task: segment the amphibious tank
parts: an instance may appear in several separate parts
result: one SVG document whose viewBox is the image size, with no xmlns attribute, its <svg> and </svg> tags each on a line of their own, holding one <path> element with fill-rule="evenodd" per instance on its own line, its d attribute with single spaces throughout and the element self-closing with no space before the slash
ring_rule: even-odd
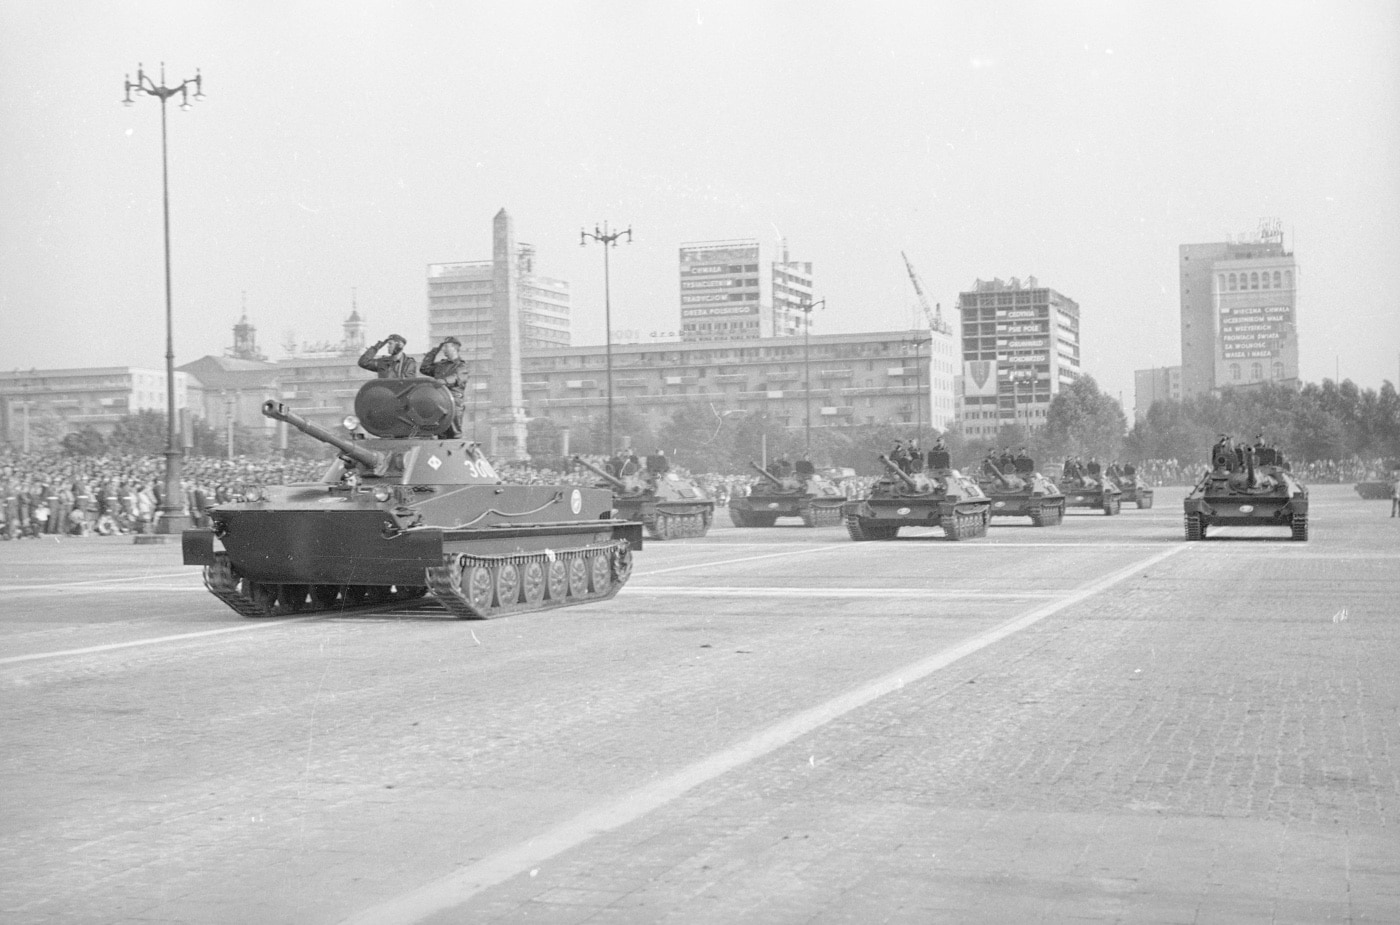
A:
<svg viewBox="0 0 1400 925">
<path fill-rule="evenodd" d="M 983 477 L 978 480 L 979 487 L 990 500 L 991 517 L 1028 516 L 1035 527 L 1053 526 L 1061 523 L 1064 515 L 1066 498 L 1053 481 L 1037 472 L 1031 459 L 1022 457 L 1015 471 L 1004 473 L 990 460 L 983 462 Z"/>
<path fill-rule="evenodd" d="M 1134 503 L 1138 509 L 1150 509 L 1153 505 L 1154 490 L 1148 483 L 1137 474 L 1134 467 L 1125 467 L 1121 474 L 1113 476 L 1113 480 L 1121 490 L 1120 504 Z"/>
<path fill-rule="evenodd" d="M 334 610 L 431 596 L 455 617 L 477 619 L 604 600 L 613 597 L 630 576 L 633 552 L 642 546 L 642 524 L 614 519 L 611 491 L 567 485 L 505 485 L 476 443 L 441 437 L 452 425 L 452 396 L 439 381 L 416 379 L 374 379 L 361 386 L 344 436 L 306 420 L 276 401 L 266 401 L 261 411 L 335 448 L 340 453 L 320 482 L 268 487 L 211 509 L 212 528 L 183 533 L 184 564 L 203 566 L 207 589 L 236 612 L 251 617 Z M 360 426 L 370 437 L 356 437 Z"/>
<path fill-rule="evenodd" d="M 985 536 L 993 504 L 982 491 L 976 481 L 945 465 L 923 472 L 907 473 L 883 453 L 878 458 L 887 471 L 872 484 L 867 497 L 847 502 L 842 510 L 845 525 L 852 541 L 893 540 L 903 526 L 939 526 L 949 541 Z"/>
<path fill-rule="evenodd" d="M 643 522 L 649 536 L 659 540 L 704 536 L 711 526 L 715 504 L 704 488 L 694 481 L 669 470 L 655 472 L 649 467 L 641 472 L 615 476 L 575 455 L 575 463 L 598 476 L 613 493 L 614 507 L 620 520 Z"/>
<path fill-rule="evenodd" d="M 1097 475 L 1065 473 L 1057 484 L 1066 499 L 1065 504 L 1066 508 L 1085 508 L 1102 510 L 1105 515 L 1117 515 L 1121 509 L 1121 491 L 1113 480 L 1101 474 Z"/>
<path fill-rule="evenodd" d="M 747 494 L 731 496 L 727 507 L 734 527 L 773 527 L 779 517 L 798 517 L 806 527 L 833 526 L 841 523 L 842 507 L 846 500 L 844 493 L 834 484 L 814 471 L 800 471 L 791 476 L 778 477 L 751 461 L 750 465 L 761 477 L 750 486 Z"/>
<path fill-rule="evenodd" d="M 1211 467 L 1184 500 L 1185 533 L 1187 541 L 1204 540 L 1212 526 L 1275 526 L 1289 528 L 1293 540 L 1304 541 L 1308 540 L 1308 491 L 1287 469 L 1281 454 L 1271 448 L 1243 447 L 1239 454 L 1218 444 L 1212 454 Z"/>
</svg>

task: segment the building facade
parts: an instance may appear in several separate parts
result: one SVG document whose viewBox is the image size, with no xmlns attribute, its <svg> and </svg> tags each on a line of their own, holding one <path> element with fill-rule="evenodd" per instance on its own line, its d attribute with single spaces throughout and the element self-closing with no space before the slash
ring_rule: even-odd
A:
<svg viewBox="0 0 1400 925">
<path fill-rule="evenodd" d="M 1181 366 L 1169 366 L 1134 371 L 1134 421 L 1141 421 L 1155 401 L 1178 401 L 1182 400 L 1181 375 Z"/>
<path fill-rule="evenodd" d="M 765 265 L 761 257 L 761 246 L 756 239 L 687 243 L 679 248 L 680 332 L 682 342 L 693 343 L 802 335 L 809 318 L 813 297 L 812 263 L 792 260 L 785 243 L 779 243 L 776 258 Z"/>
<path fill-rule="evenodd" d="M 734 343 L 625 345 L 612 347 L 614 403 L 644 416 L 652 427 L 666 423 L 681 405 L 705 402 L 719 412 L 768 413 L 787 428 L 804 428 L 810 411 L 813 428 L 889 423 L 946 427 L 953 403 L 951 376 L 931 375 L 926 331 L 905 331 L 756 339 Z M 525 406 L 532 417 L 546 417 L 561 426 L 575 426 L 606 414 L 608 387 L 604 346 L 532 352 L 523 358 Z M 942 426 L 934 424 L 933 409 L 945 409 Z M 935 390 L 935 381 L 947 383 Z"/>
<path fill-rule="evenodd" d="M 14 371 L 0 373 L 0 433 L 11 446 L 24 447 L 29 427 L 38 419 L 58 420 L 72 432 L 91 426 L 107 436 L 117 421 L 126 415 L 148 410 L 167 412 L 166 371 L 131 367 L 107 367 Z M 178 369 L 175 373 L 175 397 L 177 415 L 189 408 L 199 408 L 203 403 L 201 383 Z"/>
<path fill-rule="evenodd" d="M 967 437 L 993 438 L 1003 425 L 1018 424 L 1030 428 L 1043 427 L 1052 397 L 1080 376 L 1080 308 L 1075 301 L 1039 283 L 1034 276 L 1027 279 L 976 281 L 973 289 L 960 293 L 962 373 L 958 416 Z"/>
<path fill-rule="evenodd" d="M 1181 387 L 1184 398 L 1207 394 L 1223 388 L 1257 386 L 1267 382 L 1296 385 L 1298 380 L 1297 299 L 1298 270 L 1293 254 L 1285 249 L 1281 227 L 1277 220 L 1265 220 L 1256 234 L 1239 241 L 1180 245 L 1179 254 L 1181 289 Z"/>
<path fill-rule="evenodd" d="M 433 264 L 427 266 L 428 311 L 428 347 L 434 346 L 451 335 L 461 342 L 463 355 L 469 362 L 486 364 L 492 361 L 496 325 L 493 319 L 493 303 L 497 287 L 497 257 L 488 260 Z M 524 349 L 546 349 L 566 347 L 571 343 L 571 304 L 569 284 L 565 281 L 537 275 L 535 249 L 531 244 L 517 243 L 514 250 L 516 269 L 515 289 L 518 299 L 521 342 Z"/>
</svg>

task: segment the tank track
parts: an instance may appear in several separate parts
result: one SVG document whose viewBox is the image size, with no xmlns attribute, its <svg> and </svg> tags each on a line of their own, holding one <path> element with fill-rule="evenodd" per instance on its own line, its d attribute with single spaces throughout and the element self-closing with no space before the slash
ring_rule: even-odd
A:
<svg viewBox="0 0 1400 925">
<path fill-rule="evenodd" d="M 955 541 L 986 536 L 990 515 L 990 509 L 973 511 L 956 511 L 943 517 L 940 524 L 947 540 Z"/>
<path fill-rule="evenodd" d="M 1146 495 L 1145 497 L 1140 494 L 1135 503 L 1138 509 L 1150 509 L 1153 505 L 1153 499 L 1152 495 Z"/>
<path fill-rule="evenodd" d="M 647 533 L 651 538 L 662 540 L 705 536 L 713 521 L 713 512 L 708 509 L 690 509 L 683 511 L 669 511 L 658 509 L 653 517 L 645 522 Z"/>
<path fill-rule="evenodd" d="M 1293 514 L 1291 521 L 1291 538 L 1295 541 L 1308 541 L 1308 522 L 1306 514 Z"/>
<path fill-rule="evenodd" d="M 215 552 L 215 563 L 203 569 L 205 587 L 226 605 L 242 616 L 254 618 L 307 614 L 406 602 L 423 597 L 428 592 L 425 586 L 352 586 L 254 582 L 238 573 L 225 552 Z"/>
<path fill-rule="evenodd" d="M 621 539 L 606 543 L 566 550 L 499 556 L 479 556 L 462 553 L 445 554 L 442 565 L 426 569 L 428 592 L 452 614 L 461 619 L 487 619 L 511 613 L 522 613 L 611 599 L 626 582 L 632 572 L 632 554 L 629 542 Z"/>
<path fill-rule="evenodd" d="M 1065 508 L 1063 502 L 1055 504 L 1042 505 L 1032 510 L 1029 515 L 1033 526 L 1039 527 L 1054 526 L 1062 522 Z"/>
<path fill-rule="evenodd" d="M 1185 532 L 1187 541 L 1195 541 L 1204 540 L 1207 535 L 1208 526 L 1197 513 L 1187 513 L 1185 516 Z"/>
<path fill-rule="evenodd" d="M 834 505 L 812 503 L 802 512 L 802 519 L 805 526 L 810 527 L 818 527 L 835 526 L 841 524 L 843 520 L 842 507 L 844 499 Z"/>
<path fill-rule="evenodd" d="M 1106 516 L 1111 516 L 1120 513 L 1121 507 L 1121 501 L 1119 497 L 1114 496 L 1108 498 L 1103 502 L 1102 509 Z"/>
<path fill-rule="evenodd" d="M 850 539 L 857 542 L 890 540 L 898 536 L 899 524 L 888 524 L 866 523 L 856 513 L 844 513 L 844 523 Z"/>
</svg>

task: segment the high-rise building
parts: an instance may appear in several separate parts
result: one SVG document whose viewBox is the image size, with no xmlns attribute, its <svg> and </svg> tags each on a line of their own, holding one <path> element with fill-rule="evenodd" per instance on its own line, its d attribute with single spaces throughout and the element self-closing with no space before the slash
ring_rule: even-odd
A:
<svg viewBox="0 0 1400 925">
<path fill-rule="evenodd" d="M 1180 401 L 1182 397 L 1181 380 L 1181 366 L 1168 366 L 1134 371 L 1134 421 L 1141 421 L 1155 401 Z"/>
<path fill-rule="evenodd" d="M 1298 346 L 1296 328 L 1297 267 L 1293 254 L 1285 249 L 1281 226 L 1275 218 L 1262 222 L 1258 233 L 1238 241 L 1180 245 L 1181 291 L 1181 392 L 1187 398 L 1229 387 L 1253 386 L 1268 382 L 1295 384 L 1298 378 Z"/>
<path fill-rule="evenodd" d="M 679 248 L 681 338 L 683 342 L 721 341 L 802 335 L 807 306 L 812 304 L 812 263 L 791 260 L 785 242 L 779 242 L 776 258 L 765 267 L 761 258 L 761 248 L 757 239 L 690 243 Z"/>
<path fill-rule="evenodd" d="M 1030 277 L 1025 281 L 977 280 L 973 290 L 960 293 L 963 365 L 959 415 L 966 435 L 973 437 L 993 437 L 1003 424 L 1017 424 L 1032 428 L 1043 426 L 1051 400 L 1064 387 L 1080 376 L 1080 311 L 1077 303 Z"/>
<path fill-rule="evenodd" d="M 428 349 L 451 335 L 461 341 L 463 357 L 475 366 L 489 364 L 493 355 L 494 326 L 492 309 L 497 281 L 497 259 L 434 264 L 428 265 Z M 570 318 L 571 309 L 569 284 L 565 281 L 537 275 L 535 271 L 535 249 L 531 244 L 517 243 L 513 257 L 517 266 L 515 288 L 518 298 L 521 344 L 524 349 L 549 349 L 571 345 Z"/>
</svg>

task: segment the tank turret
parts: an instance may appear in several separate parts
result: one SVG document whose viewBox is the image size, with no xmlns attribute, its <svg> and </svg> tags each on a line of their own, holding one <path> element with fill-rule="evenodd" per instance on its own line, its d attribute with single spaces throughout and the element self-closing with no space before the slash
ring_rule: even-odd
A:
<svg viewBox="0 0 1400 925">
<path fill-rule="evenodd" d="M 440 438 L 453 424 L 452 394 L 436 379 L 370 379 L 354 399 L 358 422 L 371 436 L 363 439 L 337 434 L 300 416 L 279 401 L 265 402 L 263 412 L 338 450 L 338 458 L 320 482 L 273 487 L 211 509 L 212 528 L 184 532 L 184 562 L 204 567 L 205 584 L 214 595 L 238 613 L 251 617 L 400 603 L 430 596 L 452 616 L 474 619 L 610 599 L 630 576 L 632 551 L 641 548 L 642 525 L 614 518 L 612 491 L 566 485 L 505 485 L 477 444 L 457 438 Z"/>
<path fill-rule="evenodd" d="M 1066 502 L 1065 494 L 1054 482 L 1035 471 L 1033 459 L 1023 456 L 1016 461 L 1017 469 L 1015 473 L 1004 472 L 989 459 L 982 461 L 982 476 L 978 483 L 990 500 L 992 517 L 1029 516 L 1033 527 L 1053 526 L 1062 523 Z"/>
</svg>

